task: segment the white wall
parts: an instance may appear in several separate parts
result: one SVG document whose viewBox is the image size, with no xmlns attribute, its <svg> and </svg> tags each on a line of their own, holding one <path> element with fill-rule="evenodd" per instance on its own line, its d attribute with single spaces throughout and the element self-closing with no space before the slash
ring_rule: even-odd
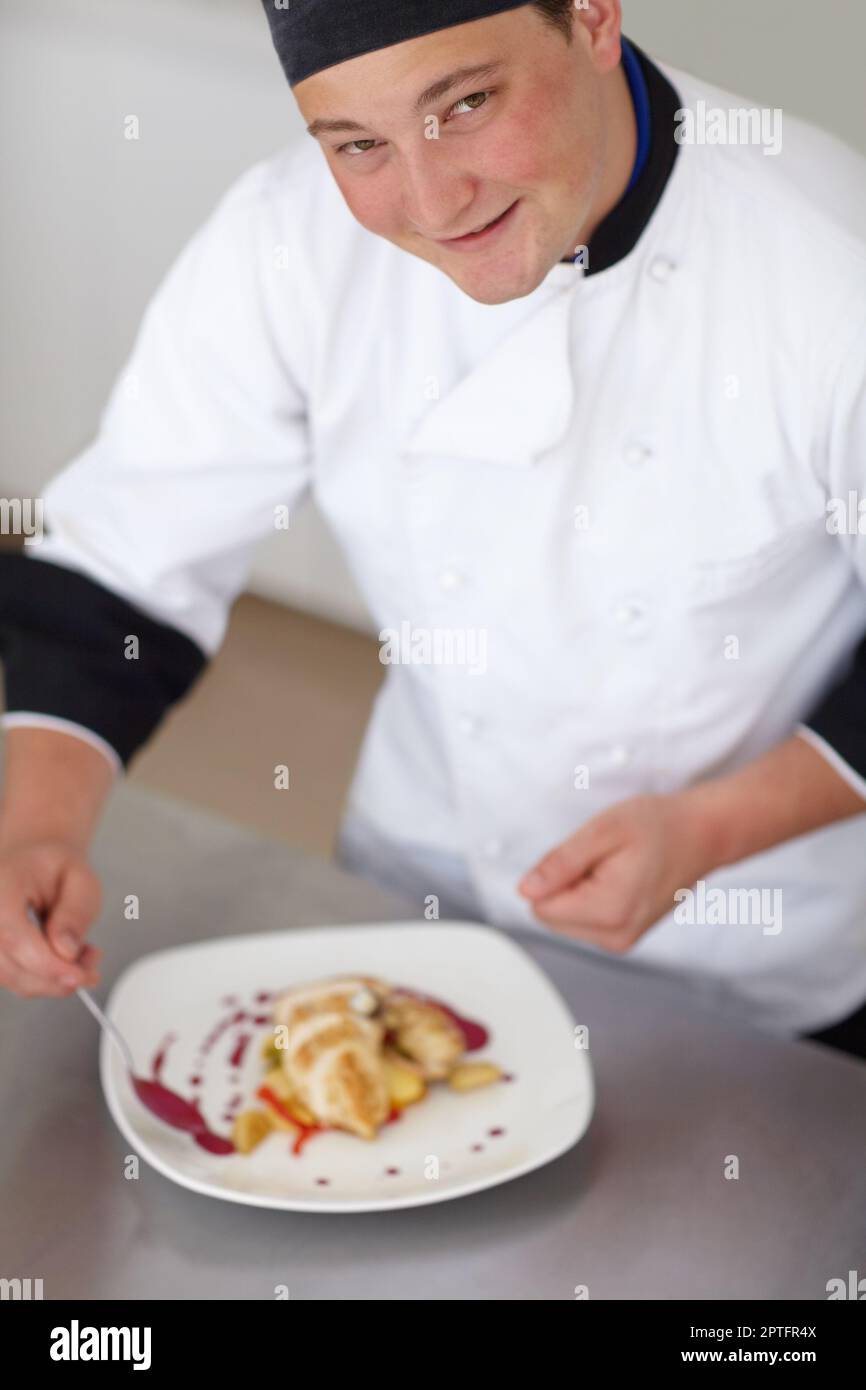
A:
<svg viewBox="0 0 866 1390">
<path fill-rule="evenodd" d="M 4 206 L 0 276 L 0 495 L 32 495 L 90 440 L 112 381 L 126 357 L 148 297 L 180 249 L 234 177 L 262 157 L 302 134 L 302 123 L 275 56 L 259 0 L 0 0 L 0 127 L 5 132 L 0 158 Z M 294 524 L 290 559 L 278 540 L 264 545 L 252 579 L 256 591 L 356 626 L 367 626 L 367 617 L 329 534 L 310 505 Z M 132 113 L 140 120 L 140 140 L 124 139 L 124 118 Z"/>
<path fill-rule="evenodd" d="M 183 244 L 236 174 L 301 133 L 299 117 L 271 46 L 260 0 L 0 0 L 0 170 L 4 206 L 0 271 L 0 494 L 32 494 L 91 438 L 107 392 L 128 351 L 148 297 Z M 862 64 L 866 35 L 866 5 L 857 0 L 724 0 L 625 0 L 625 32 L 658 56 L 759 101 L 814 119 L 866 150 Z M 297 524 L 291 560 L 279 544 L 264 545 L 253 582 L 258 591 L 361 626 L 366 620 L 331 539 L 310 509 Z M 141 139 L 125 140 L 122 121 L 130 113 L 140 117 Z"/>
</svg>

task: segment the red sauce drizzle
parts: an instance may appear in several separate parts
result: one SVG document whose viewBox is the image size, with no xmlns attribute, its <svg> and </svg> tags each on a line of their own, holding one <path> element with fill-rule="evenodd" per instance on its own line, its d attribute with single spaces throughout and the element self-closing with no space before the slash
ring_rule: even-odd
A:
<svg viewBox="0 0 866 1390">
<path fill-rule="evenodd" d="M 223 1155 L 234 1152 L 234 1143 L 212 1132 L 195 1104 L 189 1102 L 156 1080 L 149 1080 L 132 1076 L 133 1087 L 142 1105 L 168 1126 L 189 1134 L 199 1146 L 214 1154 Z"/>
<path fill-rule="evenodd" d="M 165 1124 L 188 1134 L 200 1147 L 215 1155 L 224 1155 L 236 1151 L 233 1141 L 212 1132 L 198 1107 L 198 1103 L 189 1101 L 166 1087 L 160 1080 L 170 1046 L 176 1041 L 176 1035 L 168 1035 L 151 1061 L 151 1080 L 131 1075 L 133 1088 L 141 1104 Z M 200 1085 L 201 1078 L 193 1078 Z"/>
<path fill-rule="evenodd" d="M 231 1140 L 213 1133 L 208 1130 L 202 1130 L 193 1136 L 194 1140 L 200 1147 L 213 1154 L 220 1156 L 225 1156 L 235 1152 L 235 1146 Z"/>
<path fill-rule="evenodd" d="M 232 1067 L 239 1068 L 242 1064 L 246 1052 L 249 1045 L 252 1040 L 251 1035 L 242 1035 L 238 1040 L 230 1056 L 229 1063 Z"/>
<path fill-rule="evenodd" d="M 225 1032 L 233 1026 L 246 1021 L 248 1015 L 241 1010 L 221 1020 L 205 1039 L 199 1050 L 199 1056 L 203 1058 L 207 1056 Z"/>
<path fill-rule="evenodd" d="M 167 1054 L 171 1046 L 176 1040 L 176 1035 L 170 1034 L 164 1040 L 153 1059 L 152 1066 L 152 1074 L 154 1078 L 158 1080 L 162 1072 L 165 1062 Z"/>
</svg>

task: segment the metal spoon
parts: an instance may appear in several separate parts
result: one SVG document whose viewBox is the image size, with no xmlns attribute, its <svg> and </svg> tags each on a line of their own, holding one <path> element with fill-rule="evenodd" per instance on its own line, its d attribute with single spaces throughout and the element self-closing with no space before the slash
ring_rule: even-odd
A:
<svg viewBox="0 0 866 1390">
<path fill-rule="evenodd" d="M 131 1049 L 119 1029 L 106 1015 L 86 988 L 80 987 L 75 992 L 79 998 L 117 1047 L 131 1076 L 135 1077 L 135 1069 Z M 44 918 L 29 902 L 26 909 L 29 920 L 42 931 L 44 925 Z"/>
<path fill-rule="evenodd" d="M 211 1132 L 195 1103 L 188 1101 L 166 1087 L 158 1080 L 139 1077 L 136 1072 L 130 1047 L 119 1029 L 100 1007 L 87 989 L 81 987 L 75 991 L 78 997 L 121 1053 L 132 1088 L 140 1103 L 164 1124 L 173 1129 L 185 1132 L 200 1147 L 212 1154 L 223 1156 L 236 1152 L 233 1141 Z M 41 931 L 45 921 L 32 905 L 27 903 L 27 916 Z"/>
</svg>

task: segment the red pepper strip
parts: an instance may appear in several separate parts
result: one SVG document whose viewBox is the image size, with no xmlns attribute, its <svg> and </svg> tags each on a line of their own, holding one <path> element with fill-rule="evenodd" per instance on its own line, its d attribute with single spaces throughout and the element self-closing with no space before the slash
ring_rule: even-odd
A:
<svg viewBox="0 0 866 1390">
<path fill-rule="evenodd" d="M 287 1105 L 268 1087 L 263 1085 L 257 1091 L 257 1097 L 263 1100 L 275 1110 L 281 1116 L 292 1124 L 294 1128 L 302 1130 L 310 1127 L 304 1125 L 289 1109 Z"/>
<path fill-rule="evenodd" d="M 257 1097 L 263 1100 L 292 1125 L 299 1132 L 293 1144 L 293 1153 L 297 1155 L 301 1153 L 303 1145 L 316 1133 L 323 1132 L 324 1127 L 316 1125 L 312 1126 L 306 1126 L 297 1118 L 269 1087 L 263 1086 L 257 1090 Z"/>
<path fill-rule="evenodd" d="M 299 1156 L 302 1152 L 304 1145 L 316 1134 L 323 1131 L 322 1127 L 306 1127 L 299 1133 L 292 1146 L 292 1152 L 295 1156 Z"/>
</svg>

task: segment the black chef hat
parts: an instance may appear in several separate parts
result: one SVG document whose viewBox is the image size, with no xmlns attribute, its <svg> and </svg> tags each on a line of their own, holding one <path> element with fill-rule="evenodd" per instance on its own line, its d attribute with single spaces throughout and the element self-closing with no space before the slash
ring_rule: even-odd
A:
<svg viewBox="0 0 866 1390">
<path fill-rule="evenodd" d="M 528 0 L 263 0 L 275 47 L 289 82 L 293 86 L 312 74 L 360 55 L 446 28 L 521 7 Z"/>
</svg>

